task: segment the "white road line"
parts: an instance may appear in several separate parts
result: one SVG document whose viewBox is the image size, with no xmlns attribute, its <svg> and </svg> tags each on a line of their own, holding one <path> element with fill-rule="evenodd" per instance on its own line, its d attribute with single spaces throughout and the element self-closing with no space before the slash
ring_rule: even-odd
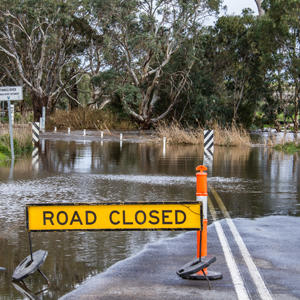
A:
<svg viewBox="0 0 300 300">
<path fill-rule="evenodd" d="M 249 300 L 249 295 L 248 297 L 247 291 L 242 278 L 240 274 L 239 270 L 235 261 L 230 247 L 221 225 L 217 219 L 216 213 L 211 201 L 209 197 L 208 198 L 208 205 L 210 213 L 214 221 L 214 224 L 221 244 L 227 264 L 230 272 L 237 296 L 239 300 Z"/>
<path fill-rule="evenodd" d="M 274 300 L 268 289 L 266 285 L 248 251 L 240 235 L 229 214 L 226 208 L 221 199 L 215 190 L 209 185 L 209 187 L 219 205 L 220 208 L 233 235 L 242 255 L 248 268 L 253 281 L 255 284 L 262 300 Z"/>
</svg>

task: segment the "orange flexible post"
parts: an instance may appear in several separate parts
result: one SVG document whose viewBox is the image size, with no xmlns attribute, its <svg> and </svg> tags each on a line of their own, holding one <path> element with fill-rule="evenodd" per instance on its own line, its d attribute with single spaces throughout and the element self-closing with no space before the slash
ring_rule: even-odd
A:
<svg viewBox="0 0 300 300">
<path fill-rule="evenodd" d="M 203 205 L 203 227 L 202 234 L 201 253 L 201 257 L 207 256 L 207 195 L 208 197 L 207 188 L 207 173 L 203 171 L 207 171 L 206 167 L 202 165 L 201 165 L 196 168 L 196 170 L 201 172 L 196 173 L 196 193 L 197 201 L 201 201 Z M 200 231 L 198 231 L 197 234 L 197 256 L 199 259 L 200 255 Z M 204 272 L 207 273 L 207 269 L 204 269 Z"/>
<path fill-rule="evenodd" d="M 207 169 L 205 166 L 201 165 L 195 169 L 200 172 L 196 173 L 196 196 L 197 200 L 202 202 L 203 217 L 203 221 L 202 240 L 201 239 L 201 233 L 199 230 L 197 233 L 197 257 L 199 258 L 201 254 L 201 256 L 201 258 L 206 256 L 209 257 L 214 257 L 207 254 L 207 226 L 208 222 L 207 217 L 208 197 L 207 188 L 207 172 L 206 174 Z M 195 274 L 189 276 L 190 279 L 203 280 L 207 280 L 207 279 L 211 280 L 222 279 L 223 275 L 221 273 L 212 271 L 206 268 L 202 270 L 205 272 L 205 276 L 201 271 Z M 201 253 L 200 252 L 200 240 L 201 242 Z"/>
</svg>

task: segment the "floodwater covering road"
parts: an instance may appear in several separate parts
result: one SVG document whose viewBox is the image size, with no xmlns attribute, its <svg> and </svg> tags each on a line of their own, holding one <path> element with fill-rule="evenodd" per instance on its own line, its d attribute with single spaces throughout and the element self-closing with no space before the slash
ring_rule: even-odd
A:
<svg viewBox="0 0 300 300">
<path fill-rule="evenodd" d="M 117 135 L 107 136 L 101 141 L 100 136 L 90 131 L 84 136 L 78 131 L 69 135 L 65 132 L 56 133 L 44 133 L 41 137 L 38 162 L 32 164 L 31 157 L 23 158 L 16 161 L 14 165 L 2 163 L 0 170 L 0 192 L 1 198 L 0 213 L 0 267 L 6 267 L 5 271 L 0 271 L 0 299 L 24 299 L 24 297 L 11 282 L 11 276 L 15 268 L 29 253 L 28 235 L 25 226 L 25 204 L 30 203 L 143 201 L 178 201 L 195 199 L 195 168 L 202 163 L 208 167 L 208 182 L 219 195 L 232 219 L 242 218 L 249 221 L 269 216 L 284 216 L 291 219 L 300 217 L 300 163 L 299 154 L 284 154 L 265 147 L 215 147 L 213 159 L 204 155 L 203 146 L 181 146 L 141 143 L 143 137 L 124 132 L 122 143 Z M 181 232 L 60 232 L 32 233 L 33 250 L 43 249 L 50 253 L 41 268 L 52 284 L 48 290 L 46 280 L 37 273 L 24 280 L 28 288 L 35 294 L 42 290 L 47 289 L 36 295 L 37 299 L 57 299 L 76 288 L 91 277 L 104 271 L 115 263 L 138 253 L 148 244 L 178 236 Z M 209 213 L 209 223 L 213 223 L 213 217 L 224 219 L 223 213 L 215 198 L 211 197 L 215 215 Z"/>
</svg>

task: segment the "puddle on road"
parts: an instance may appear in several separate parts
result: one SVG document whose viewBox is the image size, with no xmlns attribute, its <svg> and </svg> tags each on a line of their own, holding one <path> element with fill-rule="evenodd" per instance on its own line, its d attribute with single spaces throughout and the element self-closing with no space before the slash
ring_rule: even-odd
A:
<svg viewBox="0 0 300 300">
<path fill-rule="evenodd" d="M 11 282 L 11 276 L 15 268 L 29 253 L 28 235 L 25 228 L 25 203 L 61 202 L 168 201 L 195 200 L 195 167 L 204 163 L 208 168 L 208 181 L 218 192 L 232 217 L 252 218 L 270 215 L 285 215 L 300 216 L 299 196 L 300 168 L 299 156 L 280 153 L 264 148 L 233 148 L 215 147 L 213 162 L 205 160 L 202 146 L 167 146 L 164 152 L 162 145 L 129 143 L 87 141 L 83 142 L 47 140 L 39 150 L 39 159 L 37 164 L 32 165 L 30 157 L 17 160 L 12 170 L 10 163 L 1 165 L 0 174 L 1 213 L 0 218 L 0 267 L 6 267 L 5 271 L 0 272 L 0 299 L 24 299 L 22 295 Z M 48 256 L 41 269 L 51 281 L 51 287 L 36 296 L 40 299 L 56 299 L 72 290 L 92 276 L 105 270 L 114 263 L 141 251 L 145 244 L 176 236 L 181 232 L 60 232 L 32 233 L 33 250 L 43 249 L 49 252 Z M 35 292 L 46 289 L 48 284 L 40 274 L 36 273 L 25 280 L 27 288 Z"/>
</svg>

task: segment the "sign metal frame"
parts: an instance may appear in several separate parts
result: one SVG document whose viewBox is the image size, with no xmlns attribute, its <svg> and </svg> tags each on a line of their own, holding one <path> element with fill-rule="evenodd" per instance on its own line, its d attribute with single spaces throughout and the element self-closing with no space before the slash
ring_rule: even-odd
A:
<svg viewBox="0 0 300 300">
<path fill-rule="evenodd" d="M 91 202 L 69 203 L 32 203 L 26 204 L 26 228 L 28 232 L 51 232 L 55 231 L 59 232 L 72 231 L 188 231 L 203 230 L 203 207 L 201 202 L 193 201 L 171 201 L 169 202 L 109 202 L 95 203 Z M 193 227 L 185 227 L 177 228 L 171 226 L 168 228 L 165 227 L 161 228 L 154 227 L 150 229 L 151 225 L 147 228 L 111 228 L 75 229 L 30 229 L 30 207 L 53 207 L 88 206 L 116 206 L 121 208 L 119 209 L 125 209 L 134 205 L 145 206 L 153 205 L 159 207 L 175 205 L 180 205 L 185 206 L 186 210 L 199 216 L 200 219 L 199 224 L 201 226 Z M 199 208 L 199 213 L 192 210 L 187 206 L 192 205 Z"/>
<path fill-rule="evenodd" d="M 22 101 L 23 99 L 23 87 L 21 86 L 1 86 L 0 89 L 0 101 Z"/>
<path fill-rule="evenodd" d="M 13 133 L 12 125 L 11 106 L 11 100 L 14 101 L 19 101 L 23 100 L 23 87 L 21 86 L 8 86 L 2 87 L 1 85 L 0 90 L 0 102 L 3 101 L 7 101 L 8 105 L 9 125 L 10 136 L 11 156 L 12 161 L 14 161 L 15 156 L 14 155 Z M 9 95 L 5 95 L 2 97 L 1 91 L 4 91 L 5 89 L 9 90 L 7 91 Z M 15 93 L 10 93 L 10 92 L 14 92 Z M 6 97 L 6 99 L 2 99 Z M 18 97 L 16 96 L 19 95 Z"/>
</svg>

